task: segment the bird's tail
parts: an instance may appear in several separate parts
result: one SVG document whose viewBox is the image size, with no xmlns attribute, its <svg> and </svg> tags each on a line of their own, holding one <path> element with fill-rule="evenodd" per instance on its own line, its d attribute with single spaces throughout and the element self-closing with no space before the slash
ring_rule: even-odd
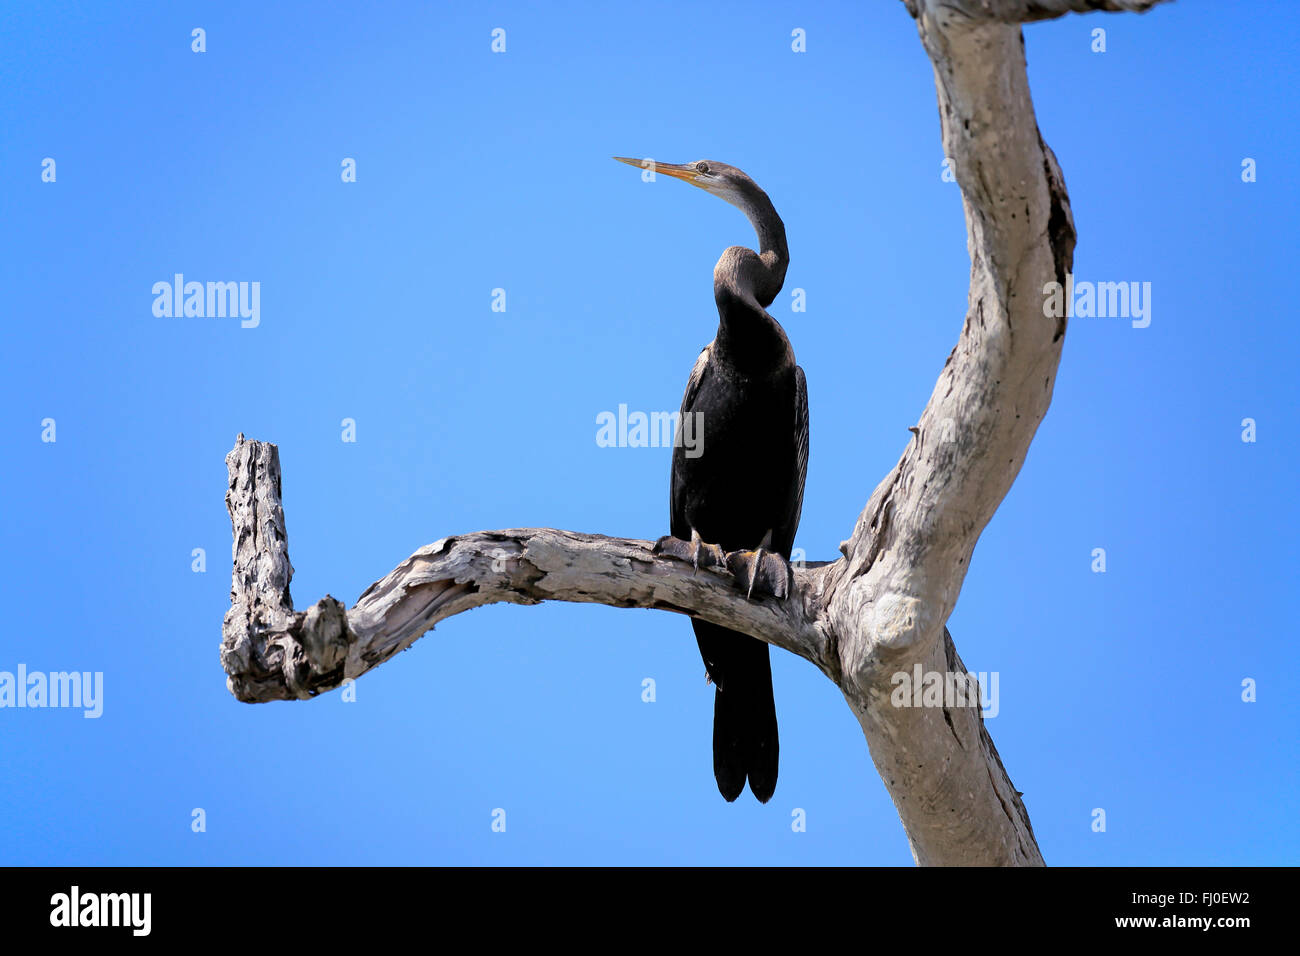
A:
<svg viewBox="0 0 1300 956">
<path fill-rule="evenodd" d="M 713 742 L 714 773 L 719 791 L 727 801 L 734 801 L 743 790 L 747 778 L 752 793 L 761 802 L 767 802 L 774 792 L 778 773 L 779 744 L 768 645 L 763 641 L 704 621 L 694 620 L 693 624 L 702 657 L 715 687 Z"/>
</svg>

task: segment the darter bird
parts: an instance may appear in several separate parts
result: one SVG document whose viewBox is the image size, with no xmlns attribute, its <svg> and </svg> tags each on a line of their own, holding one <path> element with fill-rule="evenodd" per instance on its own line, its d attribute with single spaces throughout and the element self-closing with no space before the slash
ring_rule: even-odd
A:
<svg viewBox="0 0 1300 956">
<path fill-rule="evenodd" d="M 678 166 L 615 156 L 619 161 L 687 182 L 738 207 L 748 218 L 759 239 L 759 252 L 736 245 L 724 250 L 714 269 L 714 292 L 719 318 L 715 339 L 702 350 L 691 372 L 680 409 L 679 429 L 690 414 L 701 414 L 702 453 L 687 457 L 681 442 L 674 442 L 670 497 L 671 535 L 659 540 L 659 550 L 695 563 L 728 563 L 750 595 L 787 596 L 790 571 L 788 563 L 801 512 L 808 454 L 808 415 L 805 377 L 782 326 L 766 310 L 783 287 L 788 261 L 785 227 L 768 196 L 739 168 L 709 160 Z M 768 645 L 761 640 L 697 619 L 691 620 L 709 680 L 714 684 L 713 764 L 718 789 L 727 801 L 735 801 L 748 781 L 753 796 L 764 803 L 772 796 L 777 781 L 779 744 Z"/>
</svg>

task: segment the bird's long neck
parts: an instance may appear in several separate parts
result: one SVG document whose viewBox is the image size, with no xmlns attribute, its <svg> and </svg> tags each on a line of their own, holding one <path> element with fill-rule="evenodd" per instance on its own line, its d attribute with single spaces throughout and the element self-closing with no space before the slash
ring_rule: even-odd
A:
<svg viewBox="0 0 1300 956">
<path fill-rule="evenodd" d="M 759 239 L 759 253 L 737 245 L 724 251 L 714 270 L 714 288 L 720 319 L 717 340 L 719 356 L 743 367 L 755 369 L 772 366 L 785 360 L 790 350 L 788 341 L 779 324 L 765 311 L 782 289 L 789 259 L 784 225 L 767 195 L 757 187 L 730 200 L 747 215 Z"/>
</svg>

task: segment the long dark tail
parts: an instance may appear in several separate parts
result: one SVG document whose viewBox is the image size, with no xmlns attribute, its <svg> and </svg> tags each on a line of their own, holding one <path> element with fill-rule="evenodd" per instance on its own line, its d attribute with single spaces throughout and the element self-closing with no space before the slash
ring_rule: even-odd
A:
<svg viewBox="0 0 1300 956">
<path fill-rule="evenodd" d="M 761 802 L 767 802 L 775 790 L 778 772 L 779 743 L 768 644 L 757 639 L 704 621 L 692 620 L 697 641 L 709 675 L 716 687 L 713 735 L 714 774 L 719 791 L 727 801 L 734 801 L 743 790 L 747 778 L 752 793 Z"/>
</svg>

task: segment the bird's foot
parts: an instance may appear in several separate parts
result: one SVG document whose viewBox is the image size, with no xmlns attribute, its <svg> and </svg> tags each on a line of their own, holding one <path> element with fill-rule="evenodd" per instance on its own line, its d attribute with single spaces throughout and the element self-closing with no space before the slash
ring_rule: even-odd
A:
<svg viewBox="0 0 1300 956">
<path fill-rule="evenodd" d="M 667 555 L 691 564 L 697 571 L 702 567 L 707 569 L 728 570 L 728 565 L 725 554 L 718 545 L 703 542 L 698 535 L 693 535 L 692 540 L 688 542 L 669 535 L 658 538 L 653 549 L 656 554 Z"/>
<path fill-rule="evenodd" d="M 784 599 L 789 595 L 791 576 L 790 564 L 780 554 L 760 547 L 756 550 L 731 552 L 726 555 L 726 563 L 740 585 L 746 589 L 747 595 L 752 598 L 756 592 L 760 595 L 769 595 L 778 599 Z"/>
</svg>

